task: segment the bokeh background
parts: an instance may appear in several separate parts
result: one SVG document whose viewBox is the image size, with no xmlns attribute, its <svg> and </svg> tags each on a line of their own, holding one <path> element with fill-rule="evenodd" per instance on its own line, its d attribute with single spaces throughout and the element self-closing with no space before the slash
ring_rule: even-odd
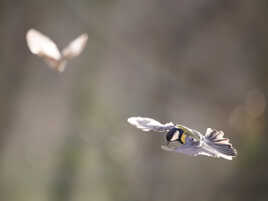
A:
<svg viewBox="0 0 268 201">
<path fill-rule="evenodd" d="M 268 49 L 268 2 L 264 0 L 255 1 L 249 0 L 200 0 L 174 0 L 168 1 L 154 0 L 66 0 L 62 1 L 46 0 L 30 0 L 14 1 L 0 0 L 0 40 L 1 44 L 0 55 L 1 72 L 0 77 L 0 201 L 82 201 L 87 200 L 110 201 L 176 201 L 180 200 L 225 201 L 247 200 L 264 201 L 268 200 L 268 158 L 267 133 L 268 59 L 267 55 Z M 238 150 L 239 156 L 232 161 L 202 157 L 193 158 L 179 154 L 161 151 L 160 146 L 164 141 L 163 136 L 152 133 L 144 133 L 127 124 L 126 119 L 130 116 L 148 116 L 163 122 L 181 123 L 204 132 L 208 126 L 224 131 Z M 25 32 L 32 27 L 51 37 L 61 49 L 81 33 L 87 32 L 89 36 L 88 44 L 84 52 L 80 56 L 69 63 L 65 72 L 60 74 L 52 70 L 40 59 L 30 53 L 26 45 Z"/>
</svg>

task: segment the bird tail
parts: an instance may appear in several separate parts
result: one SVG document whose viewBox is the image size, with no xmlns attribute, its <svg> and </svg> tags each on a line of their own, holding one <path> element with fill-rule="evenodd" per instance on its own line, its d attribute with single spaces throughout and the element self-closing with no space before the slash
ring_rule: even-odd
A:
<svg viewBox="0 0 268 201">
<path fill-rule="evenodd" d="M 208 128 L 205 136 L 207 141 L 207 144 L 211 147 L 215 149 L 219 154 L 219 156 L 229 160 L 232 160 L 233 157 L 237 156 L 237 151 L 232 145 L 229 141 L 229 139 L 223 137 L 224 135 L 223 131 L 219 131 L 209 128 Z"/>
</svg>

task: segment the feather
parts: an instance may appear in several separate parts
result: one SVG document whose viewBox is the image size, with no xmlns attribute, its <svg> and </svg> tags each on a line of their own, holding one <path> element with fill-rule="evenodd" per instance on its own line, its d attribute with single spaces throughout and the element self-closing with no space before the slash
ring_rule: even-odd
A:
<svg viewBox="0 0 268 201">
<path fill-rule="evenodd" d="M 88 35 L 85 33 L 84 33 L 71 42 L 67 47 L 62 50 L 62 54 L 65 59 L 71 59 L 75 57 L 76 57 L 81 54 L 81 53 L 85 47 L 88 39 Z"/>
<path fill-rule="evenodd" d="M 31 52 L 32 53 L 46 59 L 57 61 L 58 61 L 61 59 L 61 55 L 56 44 L 49 38 L 43 34 L 38 31 L 34 29 L 29 29 L 26 35 L 26 38 L 27 44 Z"/>
<path fill-rule="evenodd" d="M 234 149 L 232 145 L 229 140 L 229 139 L 223 137 L 224 135 L 223 131 L 218 131 L 214 129 L 208 128 L 205 136 L 206 138 L 206 143 L 210 146 L 216 149 L 219 153 L 227 155 L 232 157 L 237 155 L 237 152 L 235 148 Z"/>
<path fill-rule="evenodd" d="M 153 119 L 144 117 L 130 117 L 129 119 L 128 117 L 128 122 L 132 125 L 143 131 L 148 132 L 148 131 L 165 132 L 170 130 L 170 129 L 174 128 L 174 125 L 171 121 L 170 123 L 162 124 L 159 122 Z"/>
</svg>

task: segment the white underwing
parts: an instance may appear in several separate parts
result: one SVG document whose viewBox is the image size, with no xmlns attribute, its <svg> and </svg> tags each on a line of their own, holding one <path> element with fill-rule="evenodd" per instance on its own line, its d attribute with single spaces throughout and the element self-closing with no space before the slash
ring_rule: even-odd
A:
<svg viewBox="0 0 268 201">
<path fill-rule="evenodd" d="M 51 68 L 56 70 L 60 72 L 63 72 L 65 68 L 67 61 L 81 54 L 85 47 L 88 39 L 88 35 L 85 33 L 79 36 L 75 39 L 72 41 L 60 52 L 56 44 L 51 39 L 40 32 L 34 29 L 29 29 L 26 34 L 26 38 L 27 44 L 32 54 L 38 55 L 40 57 L 44 59 L 44 60 Z"/>
</svg>

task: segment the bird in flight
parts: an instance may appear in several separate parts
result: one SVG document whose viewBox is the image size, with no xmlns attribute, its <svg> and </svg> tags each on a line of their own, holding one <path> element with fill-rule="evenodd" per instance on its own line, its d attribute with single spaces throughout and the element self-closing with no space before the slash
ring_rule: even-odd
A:
<svg viewBox="0 0 268 201">
<path fill-rule="evenodd" d="M 171 151 L 181 153 L 192 156 L 202 155 L 217 158 L 221 158 L 231 160 L 238 154 L 236 150 L 229 141 L 229 139 L 223 137 L 224 135 L 223 131 L 218 131 L 214 129 L 207 128 L 205 135 L 196 130 L 192 129 L 180 124 L 175 125 L 171 122 L 169 123 L 163 124 L 151 118 L 141 117 L 128 117 L 128 122 L 139 129 L 146 132 L 150 131 L 159 132 L 166 132 L 165 136 L 167 144 L 160 147 L 166 151 Z"/>
<path fill-rule="evenodd" d="M 85 33 L 81 35 L 72 41 L 60 52 L 56 44 L 51 39 L 40 32 L 34 29 L 31 29 L 27 31 L 26 36 L 26 41 L 29 48 L 32 54 L 34 54 L 44 59 L 44 60 L 51 68 L 56 70 L 59 72 L 63 72 L 67 61 L 81 54 L 85 47 L 88 39 L 88 35 Z"/>
</svg>

